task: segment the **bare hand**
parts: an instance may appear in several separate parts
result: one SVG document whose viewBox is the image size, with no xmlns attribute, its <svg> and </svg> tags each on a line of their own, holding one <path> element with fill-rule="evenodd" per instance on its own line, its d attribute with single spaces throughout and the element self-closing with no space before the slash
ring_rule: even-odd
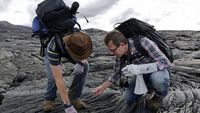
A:
<svg viewBox="0 0 200 113">
<path fill-rule="evenodd" d="M 105 89 L 105 88 L 102 87 L 104 86 L 99 86 L 97 87 L 92 91 L 95 96 L 97 96 L 101 94 L 102 94 Z"/>
<path fill-rule="evenodd" d="M 82 63 L 86 63 L 88 61 L 86 59 L 81 61 Z"/>
</svg>

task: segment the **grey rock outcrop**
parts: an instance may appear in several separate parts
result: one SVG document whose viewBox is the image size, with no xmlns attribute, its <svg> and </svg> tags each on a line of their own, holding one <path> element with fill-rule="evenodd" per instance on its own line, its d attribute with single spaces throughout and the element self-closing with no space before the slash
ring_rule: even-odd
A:
<svg viewBox="0 0 200 113">
<path fill-rule="evenodd" d="M 47 80 L 44 71 L 43 60 L 39 55 L 40 43 L 38 39 L 31 37 L 31 32 L 30 28 L 14 26 L 6 23 L 0 24 L 0 100 L 0 113 L 43 113 L 41 105 L 43 100 L 43 94 L 45 90 Z M 161 109 L 159 109 L 158 113 L 200 113 L 200 67 L 200 31 L 159 31 L 165 36 L 168 43 L 173 50 L 173 54 L 175 55 L 175 60 L 171 69 L 172 72 L 170 88 L 169 94 L 163 100 Z M 90 70 L 83 93 L 82 98 L 88 105 L 87 109 L 79 111 L 79 113 L 128 113 L 126 112 L 136 113 L 143 112 L 137 108 L 142 108 L 141 104 L 130 106 L 125 106 L 122 95 L 124 90 L 115 85 L 105 91 L 103 95 L 96 97 L 91 94 L 92 89 L 99 85 L 111 75 L 112 71 L 113 57 L 109 55 L 104 45 L 103 40 L 106 33 L 105 31 L 94 29 L 87 29 L 86 31 L 92 38 L 94 46 L 94 51 L 89 59 L 90 65 Z M 65 72 L 65 82 L 68 87 L 73 77 L 69 73 L 72 68 L 72 64 L 66 62 L 63 67 Z M 62 107 L 62 103 L 59 97 L 56 101 L 56 109 L 50 113 L 64 113 Z M 1 26 L 6 24 L 6 26 Z"/>
</svg>

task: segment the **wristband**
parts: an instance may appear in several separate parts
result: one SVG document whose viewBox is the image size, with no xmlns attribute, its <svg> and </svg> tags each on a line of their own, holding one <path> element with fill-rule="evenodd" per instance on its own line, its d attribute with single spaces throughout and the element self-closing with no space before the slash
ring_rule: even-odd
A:
<svg viewBox="0 0 200 113">
<path fill-rule="evenodd" d="M 64 108 L 68 108 L 72 106 L 71 104 L 64 104 Z"/>
</svg>

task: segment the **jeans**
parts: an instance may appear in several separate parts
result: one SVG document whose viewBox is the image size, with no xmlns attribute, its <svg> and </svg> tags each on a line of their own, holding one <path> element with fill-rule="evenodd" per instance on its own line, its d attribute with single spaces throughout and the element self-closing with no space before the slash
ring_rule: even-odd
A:
<svg viewBox="0 0 200 113">
<path fill-rule="evenodd" d="M 82 73 L 79 75 L 74 75 L 74 77 L 70 88 L 69 89 L 69 97 L 71 100 L 75 99 L 80 98 L 85 83 L 85 79 L 89 69 L 89 64 L 87 61 L 84 65 L 84 69 L 83 73 Z M 44 95 L 45 99 L 46 100 L 53 101 L 55 100 L 57 96 L 56 91 L 57 93 L 57 89 L 54 77 L 53 76 L 50 66 L 50 65 L 47 54 L 47 50 L 45 48 L 44 64 L 45 69 L 45 73 L 46 73 L 48 81 L 47 82 L 47 86 L 46 90 L 47 89 Z"/>
<path fill-rule="evenodd" d="M 157 96 L 161 96 L 163 97 L 167 95 L 168 94 L 169 82 L 169 74 L 170 76 L 169 70 L 165 69 L 160 71 L 159 71 L 149 74 L 147 74 L 143 75 L 143 77 L 148 89 L 150 89 L 150 88 L 155 90 Z M 129 86 L 126 90 L 124 95 L 124 99 L 127 105 L 128 104 L 132 104 L 139 101 L 139 98 L 143 95 L 140 95 L 134 94 L 135 84 L 136 77 L 133 77 L 129 82 Z"/>
</svg>

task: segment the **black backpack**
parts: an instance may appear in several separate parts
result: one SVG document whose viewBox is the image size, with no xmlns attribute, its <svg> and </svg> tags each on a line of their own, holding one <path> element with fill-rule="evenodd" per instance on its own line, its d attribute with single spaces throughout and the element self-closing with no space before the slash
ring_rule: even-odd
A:
<svg viewBox="0 0 200 113">
<path fill-rule="evenodd" d="M 76 7 L 76 10 L 74 12 L 65 4 L 63 0 L 46 0 L 42 2 L 37 6 L 36 13 L 41 22 L 42 22 L 49 31 L 55 33 L 66 32 L 68 30 L 73 28 L 73 27 L 76 23 L 77 22 L 72 20 L 73 16 L 76 12 L 77 8 L 78 10 L 79 4 L 76 2 L 75 1 L 72 5 Z"/>
<path fill-rule="evenodd" d="M 144 49 L 139 42 L 141 37 L 145 37 L 144 36 L 155 42 L 158 46 L 160 50 L 164 53 L 171 63 L 174 59 L 172 52 L 172 51 L 168 45 L 164 40 L 163 36 L 157 31 L 153 28 L 155 27 L 151 25 L 135 18 L 131 18 L 121 23 L 119 23 L 121 24 L 114 29 L 116 29 L 120 31 L 126 38 L 134 38 L 134 43 L 135 47 L 139 52 L 145 56 L 148 56 L 148 54 L 146 50 L 144 50 Z"/>
<path fill-rule="evenodd" d="M 56 42 L 61 52 L 61 54 L 65 54 L 65 52 L 62 41 L 62 37 L 67 34 L 70 34 L 74 32 L 79 31 L 82 29 L 76 20 L 75 15 L 79 6 L 79 3 L 74 1 L 71 7 L 71 8 L 66 5 L 63 0 L 45 0 L 38 4 L 36 11 L 37 16 L 34 19 L 32 25 L 33 35 L 31 36 L 38 36 L 40 39 L 41 44 L 41 48 L 40 55 L 43 56 L 44 56 L 44 48 L 46 48 L 48 43 L 51 39 L 51 38 L 55 36 L 56 38 Z M 77 24 L 79 28 L 74 28 L 75 24 Z"/>
</svg>

